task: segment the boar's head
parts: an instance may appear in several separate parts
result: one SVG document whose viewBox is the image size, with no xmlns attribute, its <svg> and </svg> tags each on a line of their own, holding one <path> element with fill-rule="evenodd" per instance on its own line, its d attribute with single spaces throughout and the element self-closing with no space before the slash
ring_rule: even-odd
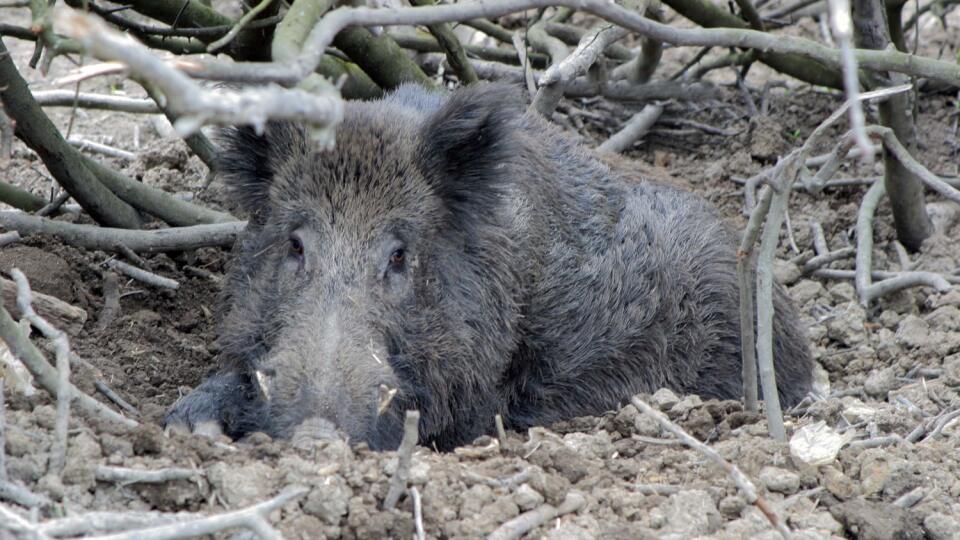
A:
<svg viewBox="0 0 960 540">
<path fill-rule="evenodd" d="M 292 436 L 301 425 L 324 426 L 376 448 L 396 448 L 401 435 L 403 411 L 414 408 L 421 410 L 421 439 L 442 446 L 464 432 L 479 433 L 496 412 L 496 399 L 490 395 L 503 367 L 477 364 L 473 358 L 502 358 L 505 365 L 515 344 L 517 278 L 509 261 L 514 256 L 507 195 L 517 135 L 517 98 L 509 87 L 488 86 L 457 92 L 447 99 L 409 88 L 381 101 L 348 104 L 333 151 L 320 149 L 301 126 L 290 123 L 269 123 L 260 135 L 250 128 L 234 128 L 223 133 L 219 168 L 233 200 L 249 217 L 249 227 L 238 243 L 225 292 L 225 309 L 220 340 L 225 359 L 243 366 L 258 390 L 260 406 L 232 426 L 234 433 L 245 425 L 279 436 Z"/>
</svg>

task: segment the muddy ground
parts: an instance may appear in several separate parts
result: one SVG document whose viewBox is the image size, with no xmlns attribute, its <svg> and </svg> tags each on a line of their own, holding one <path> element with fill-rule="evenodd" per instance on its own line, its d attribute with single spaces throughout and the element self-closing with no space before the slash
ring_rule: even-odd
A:
<svg viewBox="0 0 960 540">
<path fill-rule="evenodd" d="M 70 343 L 89 366 L 74 366 L 74 382 L 103 401 L 92 382 L 100 378 L 138 409 L 141 427 L 129 432 L 74 414 L 70 424 L 67 462 L 62 483 L 46 478 L 56 404 L 41 390 L 29 397 L 7 386 L 5 465 L 10 480 L 54 501 L 37 516 L 42 520 L 97 511 L 219 513 L 268 499 L 290 486 L 304 486 L 309 492 L 269 516 L 286 538 L 410 538 L 415 534 L 414 501 L 407 495 L 393 511 L 380 510 L 398 457 L 340 443 L 320 443 L 303 450 L 259 434 L 238 442 L 163 434 L 159 425 L 167 408 L 211 371 L 216 348 L 216 296 L 229 256 L 219 249 L 145 257 L 150 270 L 181 283 L 173 294 L 132 281 L 120 281 L 120 311 L 102 325 L 105 253 L 83 251 L 45 238 L 31 237 L 0 250 L 0 271 L 20 267 L 36 289 L 87 310 L 90 319 Z M 960 538 L 960 419 L 948 415 L 960 407 L 960 288 L 944 293 L 918 288 L 884 298 L 866 311 L 857 304 L 852 283 L 803 276 L 800 263 L 813 253 L 809 222 L 818 220 L 832 249 L 853 245 L 856 214 L 865 186 L 794 193 L 790 206 L 792 240 L 784 233 L 777 272 L 803 313 L 818 365 L 822 398 L 789 412 L 788 436 L 820 422 L 842 434 L 846 443 L 834 461 L 812 468 L 792 457 L 789 445 L 771 440 L 763 416 L 744 412 L 737 401 L 707 401 L 662 391 L 647 398 L 687 430 L 742 469 L 800 538 Z M 525 511 L 580 495 L 586 503 L 578 510 L 550 520 L 530 533 L 529 538 L 775 538 L 779 536 L 715 463 L 669 439 L 654 421 L 629 406 L 617 412 L 509 435 L 501 442 L 487 438 L 447 455 L 418 447 L 413 456 L 410 481 L 422 498 L 422 525 L 428 539 L 482 537 Z M 754 101 L 768 113 L 751 121 L 743 92 L 731 85 L 730 71 L 716 74 L 717 95 L 708 102 L 668 105 L 664 120 L 628 153 L 656 176 L 671 176 L 714 202 L 731 221 L 743 226 L 741 179 L 750 177 L 799 144 L 841 102 L 837 95 L 790 82 L 761 92 L 767 82 L 785 79 L 755 68 L 746 81 Z M 73 133 L 137 153 L 135 162 L 110 161 L 143 181 L 216 207 L 222 204 L 219 181 L 204 189 L 207 169 L 178 141 L 162 136 L 154 118 L 81 110 L 74 119 Z M 956 98 L 932 93 L 919 100 L 919 159 L 936 173 L 957 174 Z M 917 268 L 956 275 L 960 266 L 960 228 L 954 225 L 957 210 L 929 195 L 943 218 L 939 232 L 912 259 Z M 589 145 L 603 139 L 637 107 L 585 101 L 566 104 L 562 112 Z M 1 178 L 47 197 L 50 183 L 38 158 L 18 143 L 12 160 L 2 166 Z M 196 468 L 194 478 L 156 483 L 116 483 L 97 476 L 99 465 L 147 469 Z M 900 270 L 889 209 L 882 205 L 876 221 L 874 262 L 877 269 Z M 39 89 L 51 87 L 48 79 L 25 65 L 33 46 L 5 38 L 25 76 Z M 933 36 L 920 50 L 929 55 L 955 55 L 958 39 L 925 27 Z M 83 84 L 83 90 L 143 93 L 131 82 L 112 78 Z M 881 174 L 877 164 L 842 168 L 842 178 L 870 178 Z M 662 72 L 671 73 L 695 52 L 668 49 Z M 69 124 L 69 109 L 48 109 L 61 130 Z M 725 135 L 707 133 L 689 120 L 725 130 Z M 830 268 L 852 269 L 851 259 L 834 262 Z M 927 428 L 913 443 L 906 440 L 919 425 Z M 57 219 L 88 223 L 86 217 L 67 214 Z M 831 135 L 832 142 L 846 129 L 842 122 Z M 70 67 L 56 63 L 55 73 Z"/>
</svg>

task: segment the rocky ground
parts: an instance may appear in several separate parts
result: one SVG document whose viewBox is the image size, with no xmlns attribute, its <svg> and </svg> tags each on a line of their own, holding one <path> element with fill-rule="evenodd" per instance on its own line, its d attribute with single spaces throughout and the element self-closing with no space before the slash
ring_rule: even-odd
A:
<svg viewBox="0 0 960 540">
<path fill-rule="evenodd" d="M 73 381 L 84 391 L 99 398 L 94 381 L 104 382 L 137 408 L 139 427 L 128 431 L 76 413 L 71 417 L 66 464 L 61 480 L 47 475 L 56 403 L 42 390 L 29 395 L 6 379 L 5 455 L 8 480 L 48 500 L 36 516 L 55 537 L 104 532 L 94 512 L 124 513 L 127 519 L 186 519 L 186 513 L 218 514 L 264 501 L 301 486 L 303 492 L 267 514 L 285 538 L 411 538 L 420 524 L 427 538 L 479 538 L 531 509 L 559 508 L 565 511 L 534 529 L 528 538 L 776 538 L 780 536 L 717 464 L 666 435 L 657 421 L 630 405 L 608 414 L 483 440 L 448 454 L 417 447 L 410 468 L 410 491 L 389 511 L 381 507 L 398 464 L 397 455 L 329 441 L 300 449 L 257 433 L 240 442 L 163 434 L 159 424 L 166 409 L 213 367 L 216 297 L 229 253 L 212 247 L 177 256 L 147 256 L 149 270 L 180 282 L 175 293 L 121 280 L 118 311 L 104 311 L 104 253 L 85 251 L 35 236 L 0 249 L 0 272 L 20 267 L 36 289 L 88 311 L 89 320 L 70 342 L 85 363 L 75 363 Z M 798 538 L 960 538 L 960 287 L 943 293 L 918 288 L 883 298 L 866 311 L 858 304 L 851 281 L 816 279 L 800 271 L 813 252 L 810 222 L 820 222 L 831 249 L 852 245 L 854 221 L 865 186 L 847 186 L 812 195 L 797 191 L 790 200 L 790 238 L 785 233 L 776 272 L 803 313 L 818 365 L 818 389 L 825 395 L 788 412 L 788 443 L 770 439 L 764 416 L 745 412 L 738 401 L 705 401 L 663 390 L 643 398 L 742 470 Z M 743 94 L 734 87 L 722 87 L 715 101 L 668 106 L 666 119 L 629 152 L 657 175 L 672 176 L 711 200 L 734 222 L 743 226 L 741 179 L 750 177 L 799 144 L 840 102 L 837 96 L 790 85 L 752 94 L 768 112 L 750 123 Z M 206 169 L 177 141 L 162 136 L 151 119 L 115 113 L 80 112 L 73 133 L 136 153 L 135 161 L 112 163 L 144 181 L 216 207 L 222 200 L 218 181 L 205 190 Z M 942 175 L 957 174 L 955 98 L 927 94 L 919 101 L 919 160 Z M 958 210 L 930 195 L 941 218 L 938 232 L 910 262 L 916 268 L 956 276 L 960 265 L 960 227 L 954 226 Z M 630 110 L 602 103 L 572 103 L 563 113 L 591 145 L 605 137 Z M 37 157 L 19 145 L 1 170 L 3 179 L 45 195 L 51 183 Z M 888 208 L 883 205 L 876 219 L 874 264 L 877 269 L 901 270 Z M 32 47 L 5 39 L 26 76 L 43 89 L 49 81 L 25 66 Z M 116 479 L 118 468 L 167 471 L 167 478 Z M 841 448 L 813 464 L 803 459 L 802 442 L 812 440 L 818 449 Z M 842 177 L 865 178 L 879 175 L 878 165 L 852 165 L 841 170 Z M 117 79 L 98 82 L 100 92 L 112 87 L 138 92 L 132 83 Z M 67 109 L 49 110 L 62 130 L 70 122 Z M 690 120 L 723 129 L 722 135 L 691 127 Z M 746 82 L 758 90 L 768 78 L 762 73 Z M 833 269 L 853 269 L 852 258 L 830 265 Z M 86 218 L 68 214 L 57 219 L 86 223 Z M 667 59 L 681 66 L 681 53 Z"/>
</svg>

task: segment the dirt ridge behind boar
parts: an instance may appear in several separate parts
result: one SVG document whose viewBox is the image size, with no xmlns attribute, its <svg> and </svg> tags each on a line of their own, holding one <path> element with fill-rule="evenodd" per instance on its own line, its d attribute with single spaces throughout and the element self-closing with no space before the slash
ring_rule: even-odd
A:
<svg viewBox="0 0 960 540">
<path fill-rule="evenodd" d="M 735 237 L 707 202 L 695 195 L 666 185 L 632 179 L 628 171 L 613 169 L 538 115 L 522 113 L 522 101 L 513 87 L 486 83 L 444 94 L 406 85 L 379 101 L 347 103 L 335 151 L 320 151 L 299 125 L 270 122 L 261 136 L 248 128 L 229 129 L 222 137 L 221 171 L 234 199 L 251 220 L 240 240 L 224 291 L 220 370 L 176 404 L 167 417 L 167 427 L 237 437 L 256 430 L 278 437 L 345 437 L 380 450 L 399 445 L 404 410 L 420 409 L 420 443 L 447 450 L 491 431 L 498 412 L 509 428 L 518 429 L 615 409 L 632 395 L 665 387 L 706 397 L 737 398 L 742 392 Z M 812 361 L 801 324 L 783 289 L 775 288 L 775 364 L 781 401 L 789 407 L 810 390 Z"/>
</svg>

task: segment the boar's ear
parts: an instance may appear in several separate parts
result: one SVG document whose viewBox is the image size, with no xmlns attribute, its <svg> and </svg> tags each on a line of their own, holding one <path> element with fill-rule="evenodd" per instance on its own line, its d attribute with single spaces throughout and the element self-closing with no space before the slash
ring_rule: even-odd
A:
<svg viewBox="0 0 960 540">
<path fill-rule="evenodd" d="M 421 129 L 417 162 L 424 176 L 430 180 L 440 196 L 454 213 L 464 213 L 481 217 L 497 204 L 511 157 L 518 152 L 515 144 L 518 132 L 517 123 L 522 112 L 520 95 L 513 86 L 502 84 L 476 84 L 453 93 L 441 108 L 428 117 Z"/>
<path fill-rule="evenodd" d="M 229 197 L 255 220 L 266 216 L 269 189 L 279 165 L 297 148 L 302 146 L 302 131 L 291 124 L 283 122 L 269 122 L 259 135 L 252 126 L 240 126 L 228 128 L 220 131 L 217 138 L 219 150 L 215 167 L 227 186 Z"/>
</svg>

